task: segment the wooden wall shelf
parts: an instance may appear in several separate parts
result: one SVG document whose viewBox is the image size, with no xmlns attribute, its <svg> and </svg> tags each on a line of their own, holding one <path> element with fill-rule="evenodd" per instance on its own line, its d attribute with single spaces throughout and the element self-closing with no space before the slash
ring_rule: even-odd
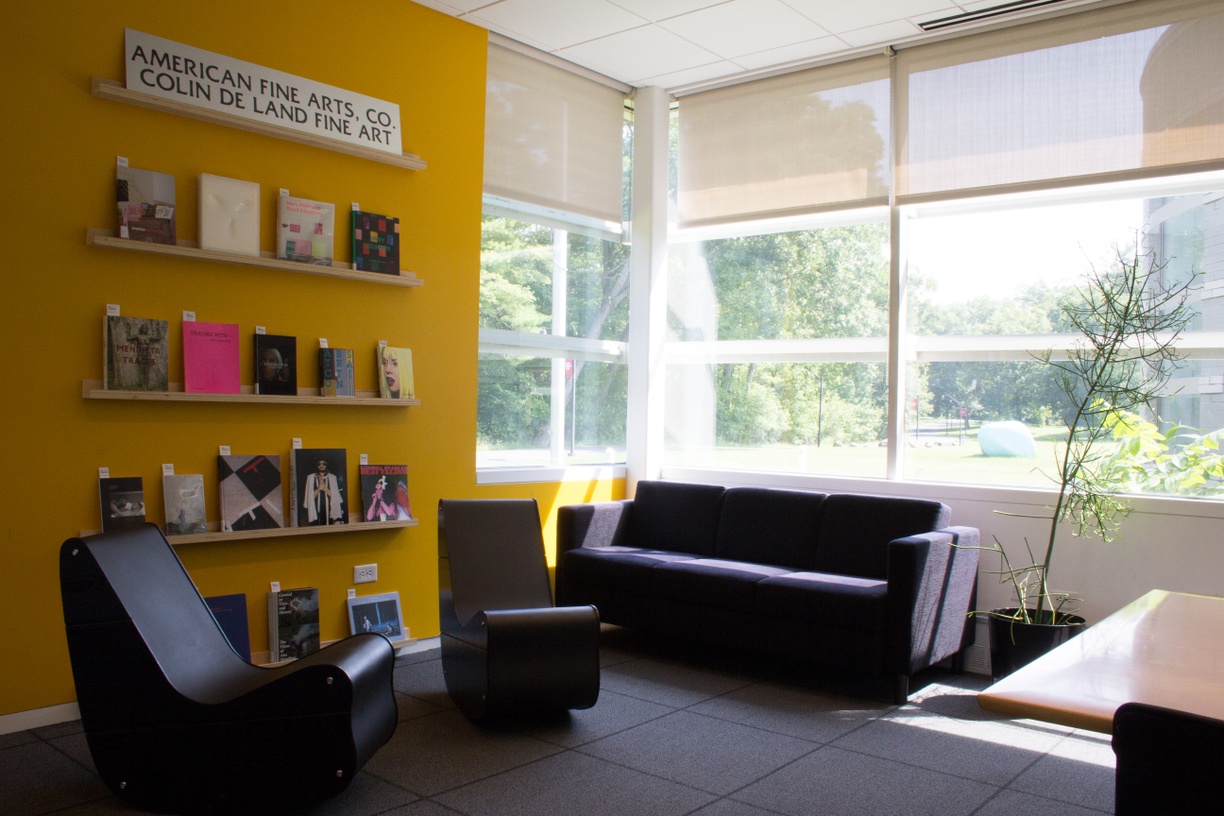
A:
<svg viewBox="0 0 1224 816">
<path fill-rule="evenodd" d="M 92 94 L 97 97 L 121 102 L 295 142 L 413 170 L 422 170 L 428 165 L 418 155 L 404 152 L 398 155 L 331 140 L 277 125 L 247 119 L 234 115 L 169 100 L 128 89 L 120 82 L 94 77 L 92 81 Z"/>
<path fill-rule="evenodd" d="M 347 280 L 407 287 L 420 287 L 424 282 L 413 273 L 401 271 L 399 275 L 384 274 L 355 270 L 346 265 L 321 266 L 278 259 L 271 253 L 262 253 L 257 257 L 201 249 L 192 242 L 178 241 L 175 245 L 136 241 L 117 237 L 113 231 L 97 228 L 86 228 L 86 242 L 87 246 L 123 250 L 169 257 L 185 258 L 272 269 L 294 273 L 341 278 Z"/>
<path fill-rule="evenodd" d="M 374 522 L 366 522 L 357 514 L 350 514 L 349 523 L 341 525 L 302 527 L 289 527 L 228 532 L 219 530 L 219 522 L 208 522 L 209 532 L 166 536 L 168 542 L 172 545 L 195 543 L 215 543 L 251 539 L 262 539 L 394 529 L 418 526 L 417 519 Z M 84 537 L 100 533 L 100 530 L 81 530 L 79 536 Z"/>
<path fill-rule="evenodd" d="M 101 380 L 83 380 L 82 385 L 82 398 L 100 400 L 170 402 L 254 403 L 276 405 L 317 405 L 351 407 L 357 406 L 391 408 L 403 408 L 420 405 L 420 399 L 383 399 L 376 392 L 359 390 L 355 397 L 324 397 L 312 392 L 318 389 L 299 388 L 299 395 L 262 395 L 253 392 L 253 386 L 242 386 L 243 392 L 236 394 L 227 394 L 184 392 L 180 383 L 170 383 L 171 390 L 165 392 L 153 391 L 106 390 Z"/>
</svg>

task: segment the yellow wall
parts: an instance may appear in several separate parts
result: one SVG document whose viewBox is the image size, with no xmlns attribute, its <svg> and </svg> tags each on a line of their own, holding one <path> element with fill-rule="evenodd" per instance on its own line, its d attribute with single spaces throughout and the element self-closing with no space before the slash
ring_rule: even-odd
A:
<svg viewBox="0 0 1224 816">
<path fill-rule="evenodd" d="M 96 470 L 143 476 L 150 519 L 162 523 L 160 466 L 171 462 L 179 473 L 205 473 L 210 520 L 217 516 L 215 457 L 220 444 L 237 453 L 289 453 L 292 437 L 309 447 L 345 447 L 352 481 L 362 451 L 374 461 L 407 461 L 417 528 L 178 547 L 179 554 L 203 594 L 247 593 L 253 651 L 267 649 L 265 595 L 270 581 L 321 588 L 323 640 L 348 634 L 343 605 L 354 565 L 376 561 L 381 579 L 360 592 L 399 591 L 413 636 L 438 634 L 436 504 L 440 496 L 537 496 L 550 519 L 558 504 L 608 496 L 623 484 L 476 487 L 474 467 L 480 198 L 486 32 L 408 2 L 269 4 L 228 0 L 138 5 L 92 0 L 14 4 L 6 13 L 3 69 L 6 212 L 4 217 L 3 374 L 7 387 L 0 551 L 0 641 L 6 669 L 0 673 L 0 715 L 71 702 L 75 697 L 63 632 L 58 586 L 58 547 L 65 538 L 100 527 Z M 337 204 L 340 226 L 351 202 L 402 217 L 404 265 L 425 280 L 422 289 L 404 289 L 194 260 L 173 260 L 84 246 L 86 227 L 112 227 L 114 162 L 117 157 L 176 176 L 179 237 L 195 239 L 196 177 L 202 172 L 256 181 L 263 187 L 263 249 L 272 248 L 274 198 L 278 189 Z M 180 314 L 193 309 L 199 320 L 240 323 L 243 335 L 243 368 L 249 383 L 253 326 L 297 336 L 302 350 L 326 336 L 332 346 L 358 349 L 357 388 L 376 389 L 373 348 L 379 339 L 413 348 L 418 407 L 406 409 L 207 404 L 132 404 L 81 399 L 81 382 L 102 377 L 102 320 L 107 303 L 119 303 L 125 315 L 165 318 L 171 323 L 171 381 L 182 382 Z M 93 97 L 89 89 L 92 76 L 123 81 L 123 28 L 129 28 L 400 104 L 405 148 L 430 164 L 419 172 Z M 341 236 L 336 257 L 349 259 Z M 315 382 L 307 365 L 300 384 Z"/>
</svg>

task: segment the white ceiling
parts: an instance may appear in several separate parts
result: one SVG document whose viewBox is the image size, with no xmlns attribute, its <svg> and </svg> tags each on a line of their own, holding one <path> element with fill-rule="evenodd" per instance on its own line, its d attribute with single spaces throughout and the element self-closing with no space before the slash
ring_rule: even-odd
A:
<svg viewBox="0 0 1224 816">
<path fill-rule="evenodd" d="M 423 4 L 633 86 L 656 86 L 673 89 L 754 73 L 907 43 L 941 34 L 924 32 L 919 24 L 960 14 L 1016 5 L 1015 0 L 414 0 Z M 978 23 L 970 22 L 945 32 L 987 24 L 1101 2 L 1097 0 L 1050 0 L 1032 9 L 1022 9 Z"/>
</svg>

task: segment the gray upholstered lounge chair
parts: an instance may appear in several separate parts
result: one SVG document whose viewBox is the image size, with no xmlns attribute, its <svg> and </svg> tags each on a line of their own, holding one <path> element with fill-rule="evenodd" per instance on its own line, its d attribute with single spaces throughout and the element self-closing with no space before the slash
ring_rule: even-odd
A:
<svg viewBox="0 0 1224 816">
<path fill-rule="evenodd" d="M 398 720 L 392 680 L 394 653 L 388 640 L 374 633 L 353 636 L 291 663 L 271 668 L 254 667 L 236 653 L 159 528 L 146 524 L 136 528 L 65 541 L 60 554 L 61 591 L 70 659 L 86 738 L 99 775 L 118 797 L 141 809 L 170 813 L 273 811 L 312 803 L 341 793 L 361 767 L 393 734 Z"/>
<path fill-rule="evenodd" d="M 451 588 L 440 592 L 442 662 L 447 690 L 466 717 L 477 720 L 489 715 L 515 715 L 526 711 L 582 709 L 595 705 L 599 690 L 599 614 L 593 606 L 554 607 L 544 550 L 537 503 L 530 500 L 441 500 L 438 523 L 440 550 L 448 559 Z"/>
</svg>

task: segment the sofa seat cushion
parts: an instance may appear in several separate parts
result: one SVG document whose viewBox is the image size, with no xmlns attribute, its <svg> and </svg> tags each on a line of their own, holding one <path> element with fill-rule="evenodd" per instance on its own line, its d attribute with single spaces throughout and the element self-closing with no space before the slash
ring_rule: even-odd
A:
<svg viewBox="0 0 1224 816">
<path fill-rule="evenodd" d="M 712 556 L 725 488 L 718 485 L 710 485 L 644 480 L 637 484 L 631 516 L 631 544 L 639 548 L 688 553 L 699 556 Z"/>
<path fill-rule="evenodd" d="M 651 576 L 653 597 L 663 600 L 751 614 L 756 611 L 756 585 L 763 579 L 787 574 L 791 571 L 785 568 L 742 562 L 703 558 L 660 564 Z"/>
<path fill-rule="evenodd" d="M 757 610 L 764 617 L 806 622 L 814 626 L 832 626 L 864 632 L 876 632 L 884 629 L 887 597 L 887 581 L 836 574 L 813 572 L 792 572 L 781 576 L 765 578 L 757 586 Z"/>
<path fill-rule="evenodd" d="M 750 487 L 731 487 L 724 496 L 714 553 L 718 558 L 783 566 L 798 570 L 813 568 L 817 539 L 825 494 L 806 491 Z"/>
<path fill-rule="evenodd" d="M 596 548 L 579 548 L 565 552 L 560 556 L 568 584 L 577 585 L 597 586 L 611 591 L 628 593 L 645 597 L 649 595 L 651 588 L 651 572 L 661 564 L 693 560 L 694 556 L 678 552 L 619 546 Z"/>
</svg>

